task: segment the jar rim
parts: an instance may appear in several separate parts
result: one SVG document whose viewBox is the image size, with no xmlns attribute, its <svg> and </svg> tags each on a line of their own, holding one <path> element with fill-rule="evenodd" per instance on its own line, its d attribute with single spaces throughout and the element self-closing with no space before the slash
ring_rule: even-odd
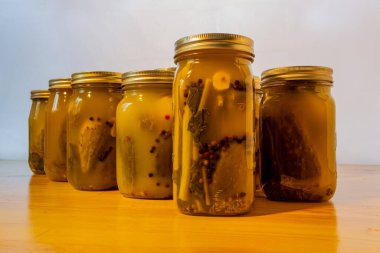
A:
<svg viewBox="0 0 380 253">
<path fill-rule="evenodd" d="M 31 90 L 31 99 L 48 99 L 50 95 L 50 94 L 49 90 Z"/>
<path fill-rule="evenodd" d="M 331 86 L 333 85 L 333 79 L 332 75 L 333 73 L 333 69 L 329 67 L 321 66 L 289 66 L 285 67 L 281 67 L 269 69 L 261 73 L 261 87 L 264 88 L 273 86 L 284 85 L 286 81 L 319 81 L 324 83 L 324 85 Z"/>
<path fill-rule="evenodd" d="M 73 73 L 71 76 L 71 84 L 73 88 L 76 86 L 113 86 L 120 87 L 121 83 L 121 73 L 108 71 L 91 71 L 87 72 L 83 72 Z"/>
<path fill-rule="evenodd" d="M 149 87 L 155 87 L 157 86 L 171 88 L 174 80 L 174 76 L 176 68 L 174 67 L 169 67 L 167 68 L 161 68 L 149 70 L 143 70 L 131 71 L 127 72 L 122 75 L 122 89 L 140 88 L 144 86 L 149 85 Z"/>
<path fill-rule="evenodd" d="M 182 56 L 203 50 L 214 50 L 233 51 L 238 52 L 242 54 L 253 63 L 254 57 L 254 49 L 253 51 L 254 41 L 250 38 L 242 35 L 225 33 L 203 33 L 201 34 L 190 35 L 179 39 L 175 42 L 175 53 L 174 60 L 176 64 Z"/>
<path fill-rule="evenodd" d="M 49 90 L 52 89 L 71 89 L 71 78 L 57 78 L 49 80 Z"/>
</svg>

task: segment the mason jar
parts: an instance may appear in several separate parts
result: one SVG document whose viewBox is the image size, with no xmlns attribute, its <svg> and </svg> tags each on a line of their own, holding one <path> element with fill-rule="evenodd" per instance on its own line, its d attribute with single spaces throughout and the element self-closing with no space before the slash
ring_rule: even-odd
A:
<svg viewBox="0 0 380 253">
<path fill-rule="evenodd" d="M 333 83 L 332 72 L 331 68 L 315 66 L 293 66 L 271 69 L 263 72 L 261 85 L 264 93 L 261 109 L 262 120 L 261 124 L 262 138 L 261 148 L 262 164 L 262 175 L 265 195 L 269 199 L 291 201 L 312 201 L 316 202 L 329 200 L 335 194 L 337 176 L 336 163 L 335 104 L 331 94 L 331 90 Z"/>
<path fill-rule="evenodd" d="M 72 75 L 72 85 L 73 93 L 69 101 L 67 116 L 67 178 L 69 183 L 77 189 L 82 190 L 103 190 L 116 188 L 116 133 L 115 122 L 117 105 L 122 98 L 121 91 L 121 73 L 98 71 L 96 72 L 88 72 L 76 73 Z"/>
<path fill-rule="evenodd" d="M 45 125 L 45 113 L 50 93 L 48 90 L 32 90 L 31 93 L 32 104 L 29 116 L 29 153 L 28 160 L 29 166 L 31 170 L 34 174 L 45 174 L 44 169 L 44 147 Z"/>
<path fill-rule="evenodd" d="M 254 155 L 255 151 L 254 136 L 254 103 L 251 65 L 254 59 L 253 48 L 253 41 L 249 38 L 239 35 L 215 33 L 217 34 L 201 34 L 185 37 L 175 42 L 175 54 L 174 59 L 177 66 L 173 90 L 174 111 L 173 164 L 174 195 L 179 209 L 183 213 L 193 215 L 235 215 L 247 213 L 250 209 L 254 199 Z"/>
<path fill-rule="evenodd" d="M 117 143 L 117 181 L 119 190 L 124 196 L 135 198 L 164 199 L 172 198 L 172 121 L 173 117 L 172 112 L 172 88 L 175 68 L 168 68 L 164 69 L 135 71 L 128 72 L 122 75 L 123 82 L 122 86 L 123 94 L 123 98 L 117 108 L 116 121 Z"/>
<path fill-rule="evenodd" d="M 67 136 L 66 125 L 67 107 L 68 101 L 72 93 L 71 84 L 71 78 L 60 78 L 58 79 L 53 79 L 49 81 L 49 90 L 51 94 L 48 103 L 46 113 L 46 123 L 45 146 L 45 172 L 48 178 L 53 181 L 67 181 L 66 170 L 66 142 Z"/>
</svg>

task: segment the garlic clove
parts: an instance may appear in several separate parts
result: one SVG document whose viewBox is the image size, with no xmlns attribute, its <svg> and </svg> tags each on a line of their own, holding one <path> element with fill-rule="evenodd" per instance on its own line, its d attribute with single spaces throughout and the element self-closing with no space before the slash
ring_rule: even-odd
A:
<svg viewBox="0 0 380 253">
<path fill-rule="evenodd" d="M 219 71 L 217 71 L 213 76 L 213 86 L 216 90 L 220 91 L 228 89 L 230 86 L 231 77 L 230 76 L 228 72 L 221 70 Z"/>
</svg>

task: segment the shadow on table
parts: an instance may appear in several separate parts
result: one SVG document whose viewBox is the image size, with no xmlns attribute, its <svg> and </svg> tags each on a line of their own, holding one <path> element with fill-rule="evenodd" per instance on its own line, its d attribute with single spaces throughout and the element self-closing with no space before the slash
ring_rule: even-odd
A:
<svg viewBox="0 0 380 253">
<path fill-rule="evenodd" d="M 278 213 L 289 212 L 306 209 L 323 208 L 328 208 L 332 209 L 335 214 L 334 205 L 330 201 L 326 202 L 316 203 L 295 202 L 275 201 L 268 200 L 265 198 L 256 198 L 251 211 L 244 216 L 261 216 L 270 215 Z"/>
</svg>

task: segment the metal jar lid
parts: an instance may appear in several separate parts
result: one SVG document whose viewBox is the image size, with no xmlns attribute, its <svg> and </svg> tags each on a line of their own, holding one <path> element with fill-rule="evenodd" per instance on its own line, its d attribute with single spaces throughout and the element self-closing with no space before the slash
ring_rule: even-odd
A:
<svg viewBox="0 0 380 253">
<path fill-rule="evenodd" d="M 102 85 L 106 84 L 112 86 L 120 86 L 121 82 L 121 73 L 105 71 L 92 71 L 90 72 L 84 72 L 76 73 L 72 74 L 71 78 L 72 82 L 71 83 L 73 87 L 79 85 L 87 85 L 89 86 L 96 85 L 96 86 L 100 84 Z"/>
<path fill-rule="evenodd" d="M 174 79 L 175 68 L 169 67 L 171 68 L 162 68 L 150 70 L 133 71 L 127 72 L 122 75 L 122 88 L 135 88 L 144 85 L 148 84 L 153 86 L 157 86 L 171 88 L 173 83 Z"/>
<path fill-rule="evenodd" d="M 49 80 L 49 90 L 52 89 L 60 89 L 58 88 L 66 89 L 70 89 L 71 87 L 71 78 L 55 78 L 57 79 L 53 79 Z"/>
<path fill-rule="evenodd" d="M 270 69 L 263 72 L 261 76 L 261 84 L 262 88 L 284 84 L 284 81 L 322 81 L 328 85 L 332 85 L 333 81 L 333 76 L 332 78 L 333 71 L 331 68 L 322 66 L 291 66 L 287 67 L 282 67 Z"/>
<path fill-rule="evenodd" d="M 241 53 L 248 59 L 252 62 L 254 58 L 253 45 L 254 44 L 253 40 L 247 37 L 241 35 L 222 33 L 207 33 L 203 34 L 191 35 L 180 39 L 175 42 L 175 54 L 174 59 L 177 63 L 179 57 L 189 53 L 193 53 L 200 50 L 214 50 L 212 49 L 223 50 L 236 51 Z"/>
<path fill-rule="evenodd" d="M 49 98 L 50 94 L 49 90 L 32 90 L 31 93 L 31 99 L 47 99 Z"/>
</svg>

